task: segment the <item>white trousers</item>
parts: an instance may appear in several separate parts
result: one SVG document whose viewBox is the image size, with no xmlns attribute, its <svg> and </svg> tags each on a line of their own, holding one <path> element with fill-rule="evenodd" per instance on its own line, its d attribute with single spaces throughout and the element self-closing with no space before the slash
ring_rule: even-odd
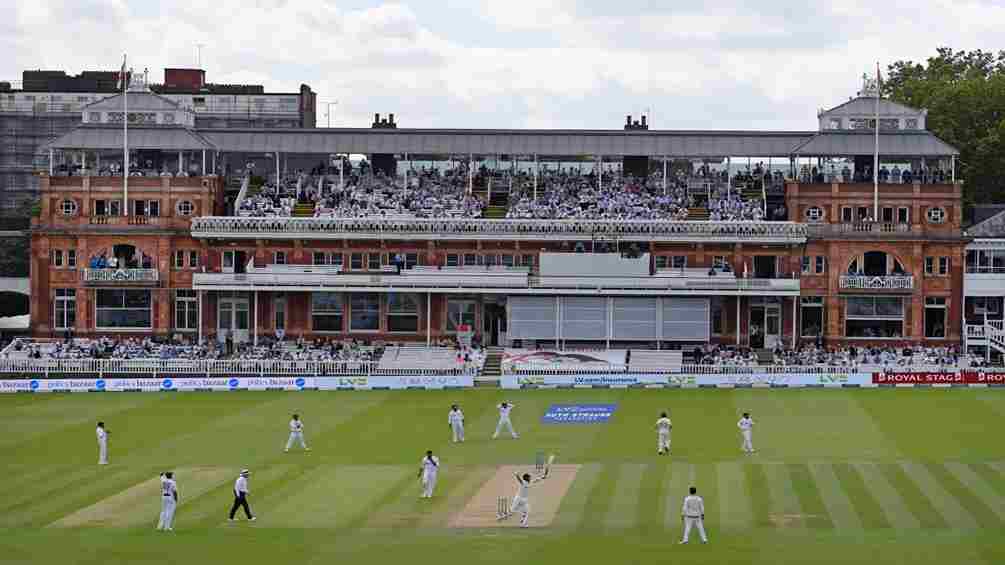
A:
<svg viewBox="0 0 1005 565">
<path fill-rule="evenodd" d="M 176 506 L 176 502 L 173 496 L 162 496 L 161 510 L 159 520 L 157 527 L 158 530 L 168 530 L 173 528 L 173 523 Z"/>
<path fill-rule="evenodd" d="M 299 443 L 302 448 L 307 449 L 307 447 L 303 436 L 303 432 L 294 431 L 290 433 L 285 449 L 288 450 L 293 447 L 295 443 Z"/>
<path fill-rule="evenodd" d="M 530 508 L 528 499 L 520 497 L 519 495 L 513 497 L 513 500 L 510 509 L 510 514 L 514 514 L 517 512 L 521 512 L 521 526 L 527 526 L 528 524 Z"/>
<path fill-rule="evenodd" d="M 670 451 L 670 433 L 658 433 L 658 451 Z"/>
<path fill-rule="evenodd" d="M 456 422 L 451 424 L 453 440 L 453 442 L 464 442 L 464 426 L 462 422 Z"/>
<path fill-rule="evenodd" d="M 98 440 L 99 454 L 99 460 L 98 464 L 103 465 L 108 463 L 107 440 Z"/>
<path fill-rule="evenodd" d="M 431 498 L 435 487 L 437 482 L 438 477 L 436 473 L 430 474 L 424 474 L 422 481 L 422 485 L 423 489 L 422 498 Z"/>
<path fill-rule="evenodd" d="M 684 517 L 684 531 L 682 541 L 687 543 L 692 527 L 697 527 L 698 531 L 703 542 L 707 542 L 707 537 L 703 525 L 703 520 L 699 517 Z"/>
<path fill-rule="evenodd" d="M 510 420 L 507 416 L 504 418 L 500 418 L 497 424 L 495 431 L 493 435 L 493 439 L 497 438 L 504 427 L 506 428 L 514 439 L 519 437 L 514 430 Z"/>
<path fill-rule="evenodd" d="M 741 430 L 741 434 L 743 439 L 742 448 L 744 452 L 753 452 L 754 450 L 752 444 L 752 430 Z"/>
</svg>

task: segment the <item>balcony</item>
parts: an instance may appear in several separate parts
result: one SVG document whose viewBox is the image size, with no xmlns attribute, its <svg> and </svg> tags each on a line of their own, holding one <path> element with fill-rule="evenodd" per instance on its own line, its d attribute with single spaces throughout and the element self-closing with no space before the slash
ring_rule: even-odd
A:
<svg viewBox="0 0 1005 565">
<path fill-rule="evenodd" d="M 904 240 L 921 239 L 959 240 L 962 236 L 960 230 L 947 226 L 939 228 L 933 228 L 918 226 L 906 223 L 869 222 L 851 222 L 834 224 L 808 224 L 808 232 L 811 237 L 822 239 L 859 239 L 882 240 L 900 239 Z"/>
<path fill-rule="evenodd" d="M 107 268 L 103 269 L 84 269 L 82 272 L 82 278 L 84 283 L 90 285 L 94 284 L 129 285 L 150 285 L 158 283 L 159 279 L 159 271 L 155 269 L 142 269 L 132 268 L 118 269 Z"/>
<path fill-rule="evenodd" d="M 754 242 L 758 243 L 797 244 L 805 242 L 808 234 L 806 225 L 792 222 L 737 222 L 681 221 L 531 220 L 443 219 L 383 219 L 377 218 L 347 219 L 340 218 L 200 217 L 192 220 L 192 236 L 197 238 L 254 239 L 258 238 L 316 240 L 333 239 L 371 240 L 376 239 L 417 240 L 560 240 L 579 239 L 712 243 Z"/>
<path fill-rule="evenodd" d="M 881 276 L 859 275 L 842 275 L 839 280 L 839 287 L 842 291 L 846 290 L 855 291 L 863 290 L 868 291 L 882 291 L 909 292 L 914 289 L 914 277 L 909 275 L 889 275 Z"/>
</svg>

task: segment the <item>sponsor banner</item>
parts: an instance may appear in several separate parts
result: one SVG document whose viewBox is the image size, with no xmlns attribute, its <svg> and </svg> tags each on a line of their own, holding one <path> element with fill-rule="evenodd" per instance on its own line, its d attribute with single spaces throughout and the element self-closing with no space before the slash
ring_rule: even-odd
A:
<svg viewBox="0 0 1005 565">
<path fill-rule="evenodd" d="M 576 351 L 506 349 L 503 354 L 502 365 L 504 370 L 514 365 L 529 370 L 558 369 L 568 370 L 592 368 L 602 370 L 608 369 L 610 365 L 625 365 L 627 357 L 626 350 Z"/>
<path fill-rule="evenodd" d="M 1005 372 L 961 371 L 959 372 L 878 372 L 872 374 L 872 383 L 883 385 L 965 385 L 978 384 L 982 385 L 1005 384 Z"/>
<path fill-rule="evenodd" d="M 318 377 L 313 379 L 319 390 L 377 390 L 423 389 L 428 390 L 458 388 L 469 388 L 474 386 L 474 375 L 379 375 L 335 377 Z"/>
<path fill-rule="evenodd" d="M 218 391 L 241 390 L 308 390 L 317 388 L 316 379 L 312 377 L 256 377 L 252 378 L 236 377 L 221 377 L 217 378 L 154 378 L 64 379 L 40 379 L 6 380 L 0 381 L 0 392 L 113 392 L 136 391 L 146 392 L 167 391 Z"/>
<path fill-rule="evenodd" d="M 596 424 L 607 423 L 611 416 L 617 408 L 617 404 L 590 404 L 576 405 L 552 404 L 542 416 L 541 423 L 546 424 Z"/>
<path fill-rule="evenodd" d="M 866 373 L 753 373 L 717 374 L 685 374 L 681 373 L 653 374 L 608 373 L 579 375 L 569 374 L 519 375 L 503 375 L 501 382 L 502 388 L 542 388 L 563 387 L 586 388 L 618 388 L 628 386 L 639 386 L 648 388 L 669 387 L 718 387 L 722 388 L 745 387 L 774 387 L 828 386 L 837 387 L 853 385 L 866 385 L 871 383 L 870 374 Z"/>
</svg>

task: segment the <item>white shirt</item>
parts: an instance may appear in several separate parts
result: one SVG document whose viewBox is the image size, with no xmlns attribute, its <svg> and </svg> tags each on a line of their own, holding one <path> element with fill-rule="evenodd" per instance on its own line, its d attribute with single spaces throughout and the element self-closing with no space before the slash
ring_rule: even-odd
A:
<svg viewBox="0 0 1005 565">
<path fill-rule="evenodd" d="M 455 411 L 451 410 L 448 415 L 448 423 L 454 425 L 463 423 L 464 417 L 462 411 L 459 409 Z"/>
<path fill-rule="evenodd" d="M 745 432 L 750 432 L 754 424 L 753 420 L 750 418 L 741 418 L 737 425 L 739 429 Z"/>
<path fill-rule="evenodd" d="M 656 424 L 658 430 L 660 434 L 667 434 L 670 432 L 672 425 L 670 419 L 665 417 L 661 417 Z"/>
<path fill-rule="evenodd" d="M 302 432 L 303 428 L 302 420 L 291 419 L 289 426 L 291 432 Z"/>
<path fill-rule="evenodd" d="M 689 495 L 684 498 L 682 509 L 682 515 L 689 517 L 699 517 L 704 515 L 704 508 L 703 499 L 697 495 Z"/>
<path fill-rule="evenodd" d="M 530 481 L 526 481 L 521 477 L 517 476 L 518 480 L 520 486 L 518 488 L 518 492 L 516 496 L 522 499 L 527 499 L 528 497 Z"/>
<path fill-rule="evenodd" d="M 235 482 L 234 489 L 235 493 L 248 493 L 247 478 L 240 475 Z"/>
<path fill-rule="evenodd" d="M 96 430 L 96 435 L 98 442 L 102 442 L 106 441 L 107 437 L 107 433 L 103 427 L 97 427 Z"/>
<path fill-rule="evenodd" d="M 421 463 L 423 471 L 424 476 L 429 476 L 436 475 L 438 471 L 439 465 L 439 460 L 437 456 L 430 457 L 423 457 Z"/>
<path fill-rule="evenodd" d="M 508 404 L 504 405 L 500 404 L 497 406 L 499 411 L 500 419 L 509 419 L 509 415 L 514 406 L 513 404 Z"/>
<path fill-rule="evenodd" d="M 175 480 L 162 477 L 161 480 L 161 488 L 163 496 L 171 496 L 173 497 L 177 489 Z"/>
</svg>

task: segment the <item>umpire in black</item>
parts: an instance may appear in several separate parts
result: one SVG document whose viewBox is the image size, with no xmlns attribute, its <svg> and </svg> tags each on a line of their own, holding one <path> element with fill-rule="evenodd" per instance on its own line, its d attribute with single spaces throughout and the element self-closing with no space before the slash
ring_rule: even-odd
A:
<svg viewBox="0 0 1005 565">
<path fill-rule="evenodd" d="M 247 500 L 248 490 L 248 477 L 251 472 L 247 469 L 243 469 L 235 482 L 234 491 L 235 498 L 229 516 L 229 520 L 234 521 L 234 517 L 239 507 L 243 507 L 246 517 L 251 521 L 255 521 L 256 517 L 252 514 Z"/>
</svg>

